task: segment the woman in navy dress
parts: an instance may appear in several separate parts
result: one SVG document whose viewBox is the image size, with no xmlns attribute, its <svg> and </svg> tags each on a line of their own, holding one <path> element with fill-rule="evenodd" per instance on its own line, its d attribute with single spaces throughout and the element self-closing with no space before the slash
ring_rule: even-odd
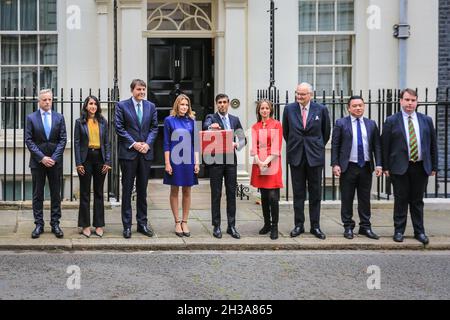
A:
<svg viewBox="0 0 450 320">
<path fill-rule="evenodd" d="M 187 223 L 188 223 L 189 211 L 191 203 L 191 187 L 198 184 L 197 174 L 199 173 L 199 154 L 197 150 L 194 150 L 195 124 L 195 114 L 192 109 L 190 100 L 188 96 L 182 94 L 177 97 L 174 103 L 171 113 L 164 121 L 164 144 L 165 166 L 165 174 L 163 183 L 167 185 L 171 185 L 170 196 L 170 203 L 175 222 L 175 234 L 180 237 L 184 236 L 189 237 L 190 233 Z M 179 209 L 178 196 L 180 187 L 182 187 L 182 220 L 179 219 Z"/>
</svg>

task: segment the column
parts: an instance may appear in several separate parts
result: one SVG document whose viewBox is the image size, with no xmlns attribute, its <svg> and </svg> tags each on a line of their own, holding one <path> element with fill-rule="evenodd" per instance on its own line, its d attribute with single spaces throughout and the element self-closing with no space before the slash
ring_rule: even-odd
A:
<svg viewBox="0 0 450 320">
<path fill-rule="evenodd" d="M 101 96 L 104 100 L 107 96 L 107 89 L 113 85 L 108 66 L 109 58 L 109 52 L 111 52 L 112 46 L 110 48 L 108 45 L 109 40 L 108 25 L 108 8 L 111 2 L 110 0 L 96 0 L 97 6 L 97 24 L 98 32 L 97 37 L 98 49 L 98 70 L 99 88 L 101 91 Z"/>
</svg>

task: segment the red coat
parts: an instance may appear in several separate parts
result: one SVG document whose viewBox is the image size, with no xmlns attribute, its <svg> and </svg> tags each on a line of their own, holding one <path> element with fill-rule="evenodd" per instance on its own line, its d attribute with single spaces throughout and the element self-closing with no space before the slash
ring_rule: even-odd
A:
<svg viewBox="0 0 450 320">
<path fill-rule="evenodd" d="M 252 126 L 252 144 L 251 155 L 255 157 L 256 153 L 261 161 L 265 161 L 268 156 L 273 155 L 279 155 L 270 162 L 268 168 L 262 172 L 257 164 L 252 164 L 251 185 L 257 188 L 272 189 L 283 188 L 281 156 L 283 132 L 281 123 L 279 121 L 269 118 L 264 127 L 262 121 L 258 122 Z"/>
</svg>

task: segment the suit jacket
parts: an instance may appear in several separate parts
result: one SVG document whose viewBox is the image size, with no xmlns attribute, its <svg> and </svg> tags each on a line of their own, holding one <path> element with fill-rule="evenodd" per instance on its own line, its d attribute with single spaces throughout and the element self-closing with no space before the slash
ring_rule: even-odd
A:
<svg viewBox="0 0 450 320">
<path fill-rule="evenodd" d="M 243 128 L 238 117 L 228 114 L 228 116 L 231 128 L 234 132 L 234 141 L 239 144 L 237 148 L 238 151 L 242 150 L 245 146 L 247 142 Z M 225 126 L 224 125 L 221 116 L 217 113 L 207 115 L 207 116 L 203 125 L 203 131 L 209 130 L 209 128 L 212 124 L 217 123 L 220 125 L 220 130 L 224 130 Z M 235 154 L 235 165 L 237 162 L 236 151 Z"/>
<path fill-rule="evenodd" d="M 341 167 L 341 171 L 345 172 L 348 167 L 353 141 L 353 132 L 352 128 L 351 117 L 349 116 L 344 118 L 338 119 L 333 129 L 331 155 L 331 166 L 337 165 Z M 366 129 L 369 148 L 370 164 L 372 172 L 374 169 L 374 157 L 375 159 L 376 166 L 382 167 L 382 157 L 380 136 L 378 128 L 375 122 L 371 119 L 363 118 Z"/>
<path fill-rule="evenodd" d="M 331 125 L 328 110 L 325 106 L 315 103 L 311 101 L 307 121 L 306 128 L 303 127 L 301 109 L 299 103 L 295 102 L 286 106 L 283 113 L 283 136 L 286 141 L 287 155 L 288 164 L 295 166 L 299 166 L 304 156 L 311 167 L 325 166 L 325 147 L 330 137 Z"/>
<path fill-rule="evenodd" d="M 409 165 L 409 153 L 406 132 L 404 124 L 402 111 L 401 111 L 387 118 L 383 127 L 382 136 L 383 158 L 383 169 L 390 172 L 391 174 L 402 175 L 406 173 Z M 416 112 L 420 130 L 421 155 L 424 169 L 427 175 L 431 175 L 431 171 L 438 171 L 438 161 L 436 135 L 433 123 L 431 117 L 425 115 Z"/>
<path fill-rule="evenodd" d="M 86 160 L 88 155 L 89 137 L 89 132 L 88 128 L 87 123 L 81 123 L 81 119 L 77 119 L 75 123 L 74 140 L 74 146 L 75 160 L 76 166 L 82 165 Z M 99 122 L 100 140 L 100 144 L 102 156 L 105 163 L 109 166 L 111 166 L 111 149 L 109 141 L 109 137 L 108 124 L 106 119 L 102 118 Z"/>
<path fill-rule="evenodd" d="M 118 156 L 119 160 L 133 160 L 137 157 L 138 153 L 134 148 L 129 148 L 136 142 L 145 142 L 150 146 L 150 150 L 145 156 L 145 160 L 153 160 L 154 154 L 153 145 L 156 139 L 158 132 L 157 110 L 154 104 L 145 100 L 142 101 L 143 113 L 142 123 L 140 126 L 132 98 L 118 102 L 116 106 L 115 115 L 115 127 L 119 140 L 119 152 Z"/>
<path fill-rule="evenodd" d="M 62 167 L 63 163 L 63 154 L 67 140 L 67 136 L 64 116 L 52 110 L 51 115 L 52 119 L 51 130 L 49 140 L 46 136 L 41 116 L 40 109 L 28 115 L 26 119 L 25 142 L 31 154 L 30 158 L 29 167 L 33 169 L 40 168 L 41 164 L 40 163 L 45 156 L 50 157 L 56 162 L 56 167 Z"/>
</svg>

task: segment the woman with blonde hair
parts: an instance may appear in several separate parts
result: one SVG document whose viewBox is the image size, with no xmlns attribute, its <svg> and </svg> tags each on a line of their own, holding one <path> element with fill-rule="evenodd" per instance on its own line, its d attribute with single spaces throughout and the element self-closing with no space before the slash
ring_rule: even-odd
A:
<svg viewBox="0 0 450 320">
<path fill-rule="evenodd" d="M 252 127 L 252 147 L 251 154 L 254 158 L 251 177 L 251 185 L 260 189 L 263 215 L 264 219 L 264 226 L 258 233 L 262 235 L 270 232 L 270 237 L 273 241 L 278 238 L 279 206 L 280 190 L 283 186 L 282 179 L 281 154 L 282 140 L 282 127 L 281 123 L 273 118 L 274 110 L 272 102 L 266 99 L 261 99 L 257 104 L 256 112 L 258 121 Z"/>
<path fill-rule="evenodd" d="M 170 116 L 166 117 L 164 123 L 164 138 L 165 174 L 163 183 L 167 185 L 171 185 L 170 196 L 170 203 L 175 222 L 175 234 L 180 237 L 184 236 L 189 237 L 190 233 L 188 226 L 189 211 L 191 203 L 191 187 L 198 184 L 197 174 L 199 173 L 199 152 L 194 149 L 195 123 L 195 114 L 192 109 L 190 100 L 188 96 L 181 94 L 175 100 Z M 182 220 L 179 219 L 179 209 L 178 196 L 180 187 L 182 187 Z"/>
</svg>

